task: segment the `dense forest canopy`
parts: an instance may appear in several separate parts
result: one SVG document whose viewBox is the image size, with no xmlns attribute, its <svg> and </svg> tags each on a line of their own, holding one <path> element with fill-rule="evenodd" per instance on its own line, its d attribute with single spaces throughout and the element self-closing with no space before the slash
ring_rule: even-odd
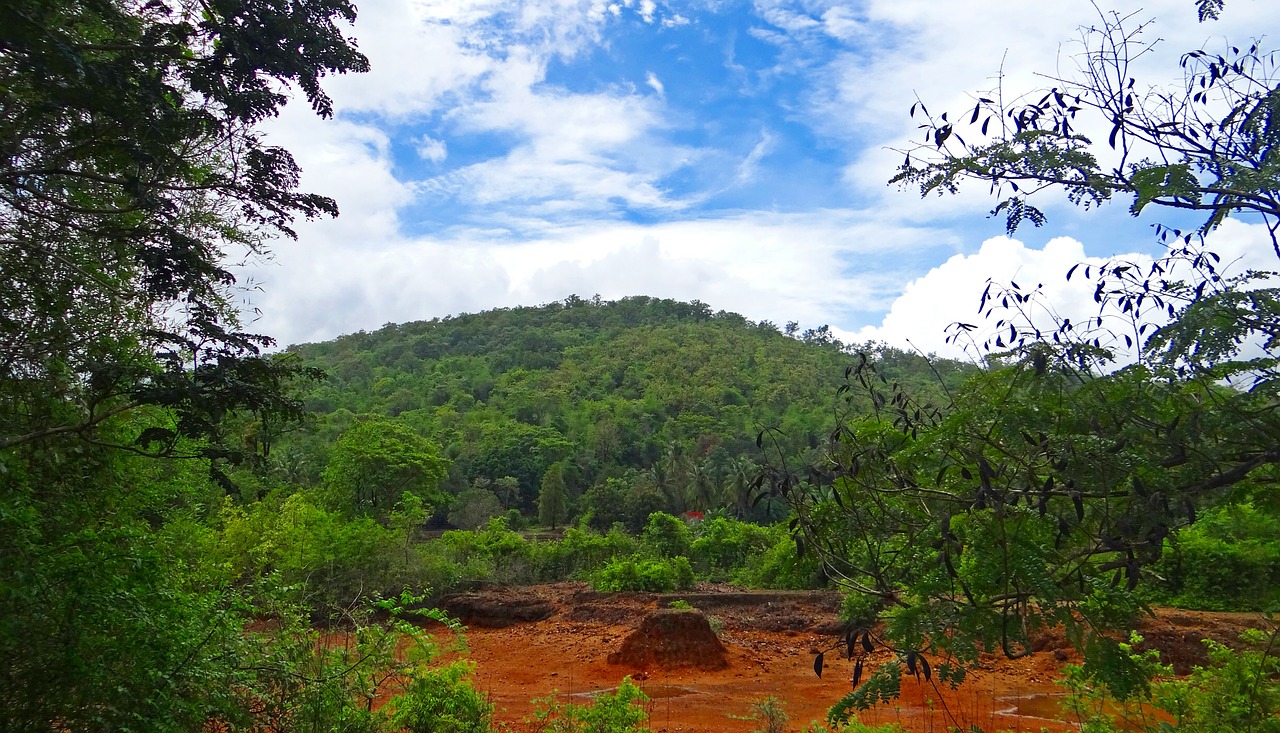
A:
<svg viewBox="0 0 1280 733">
<path fill-rule="evenodd" d="M 612 301 L 571 297 L 562 302 L 397 325 L 328 342 L 290 347 L 289 353 L 330 376 L 300 393 L 308 410 L 321 418 L 312 436 L 289 435 L 274 448 L 273 461 L 282 466 L 310 466 L 312 482 L 320 477 L 328 442 L 360 415 L 379 415 L 396 420 L 441 443 L 451 459 L 450 492 L 458 495 L 478 482 L 488 487 L 509 477 L 516 480 L 511 495 L 502 497 L 504 507 L 531 512 L 544 475 L 552 465 L 562 465 L 570 493 L 576 498 L 594 486 L 624 479 L 629 487 L 647 481 L 668 494 L 667 510 L 712 509 L 736 503 L 741 512 L 751 497 L 727 495 L 736 469 L 739 495 L 747 491 L 759 433 L 768 429 L 785 438 L 788 453 L 798 455 L 826 440 L 838 416 L 833 397 L 854 347 L 838 343 L 825 327 L 786 334 L 772 323 L 751 323 L 738 314 L 712 311 L 706 304 L 638 297 Z M 973 368 L 880 345 L 864 345 L 893 379 L 940 397 L 944 385 L 955 385 Z"/>
</svg>

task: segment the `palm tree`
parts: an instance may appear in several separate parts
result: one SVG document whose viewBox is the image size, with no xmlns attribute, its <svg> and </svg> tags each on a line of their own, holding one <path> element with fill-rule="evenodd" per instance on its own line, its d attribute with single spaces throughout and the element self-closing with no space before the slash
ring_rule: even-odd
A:
<svg viewBox="0 0 1280 733">
<path fill-rule="evenodd" d="M 728 465 L 728 477 L 727 486 L 730 504 L 730 510 L 735 517 L 745 520 L 752 512 L 753 508 L 752 484 L 759 469 L 749 457 L 740 455 L 731 460 Z"/>
</svg>

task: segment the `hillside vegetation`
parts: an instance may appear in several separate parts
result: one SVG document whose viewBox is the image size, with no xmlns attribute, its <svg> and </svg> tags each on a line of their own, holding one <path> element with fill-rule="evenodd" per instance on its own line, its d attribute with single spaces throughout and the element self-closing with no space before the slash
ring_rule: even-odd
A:
<svg viewBox="0 0 1280 733">
<path fill-rule="evenodd" d="M 562 475 L 569 500 L 560 524 L 580 511 L 597 510 L 595 524 L 606 530 L 617 516 L 601 517 L 604 491 L 621 491 L 638 506 L 634 523 L 642 524 L 650 509 L 677 512 L 723 508 L 742 517 L 769 518 L 766 508 L 752 514 L 748 489 L 759 454 L 756 442 L 762 431 L 791 455 L 800 455 L 827 441 L 840 411 L 851 407 L 835 397 L 854 348 L 839 343 L 825 327 L 801 332 L 791 323 L 784 332 L 770 322 L 752 323 L 736 313 L 714 312 L 708 305 L 635 296 L 612 302 L 571 297 L 562 302 L 394 325 L 288 349 L 308 366 L 323 369 L 329 378 L 304 387 L 303 402 L 317 419 L 311 434 L 282 436 L 271 455 L 272 479 L 307 485 L 321 482 L 333 443 L 355 423 L 375 417 L 393 421 L 438 444 L 451 463 L 443 488 L 454 498 L 476 488 L 494 492 L 503 508 L 533 515 L 547 471 Z M 923 393 L 940 393 L 943 383 L 958 383 L 967 369 L 961 363 L 935 360 L 884 346 L 866 345 L 888 376 Z"/>
</svg>

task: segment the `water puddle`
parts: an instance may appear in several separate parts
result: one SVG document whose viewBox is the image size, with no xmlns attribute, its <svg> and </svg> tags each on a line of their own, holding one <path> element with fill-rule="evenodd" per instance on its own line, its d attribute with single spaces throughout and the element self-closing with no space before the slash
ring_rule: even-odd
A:
<svg viewBox="0 0 1280 733">
<path fill-rule="evenodd" d="M 1039 693 L 1034 694 L 1011 696 L 1003 696 L 996 698 L 1002 703 L 1009 704 L 1006 708 L 998 710 L 999 714 L 1012 717 L 1027 718 L 1056 722 L 1063 720 L 1062 704 L 1064 697 L 1064 693 Z"/>
<path fill-rule="evenodd" d="M 999 714 L 1011 717 L 1058 722 L 1068 721 L 1068 714 L 1063 705 L 1066 693 L 1037 693 L 1017 696 L 1003 696 L 996 698 L 1002 703 L 1007 703 L 1009 707 L 999 710 Z M 1105 713 L 1112 716 L 1116 729 L 1122 731 L 1145 731 L 1156 722 L 1173 720 L 1167 714 L 1144 705 L 1137 706 L 1126 710 L 1115 704 L 1107 703 L 1103 708 Z"/>
</svg>

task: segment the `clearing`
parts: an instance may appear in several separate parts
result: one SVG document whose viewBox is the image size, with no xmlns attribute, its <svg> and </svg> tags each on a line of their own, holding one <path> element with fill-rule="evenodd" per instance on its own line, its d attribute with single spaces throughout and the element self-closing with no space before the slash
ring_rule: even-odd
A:
<svg viewBox="0 0 1280 733">
<path fill-rule="evenodd" d="M 849 691 L 852 663 L 829 651 L 822 679 L 814 674 L 814 657 L 819 648 L 828 649 L 843 629 L 837 617 L 839 595 L 828 591 L 744 591 L 727 586 L 702 584 L 694 591 L 670 594 L 596 593 L 580 582 L 528 587 L 492 587 L 446 597 L 440 605 L 468 625 L 469 658 L 477 664 L 473 681 L 496 705 L 496 719 L 516 731 L 532 731 L 533 699 L 554 695 L 587 702 L 593 693 L 612 690 L 627 674 L 649 694 L 648 725 L 655 733 L 749 731 L 762 726 L 750 719 L 753 703 L 772 694 L 785 702 L 791 730 L 800 730 L 813 720 L 823 720 L 829 707 Z M 898 722 L 911 731 L 938 732 L 975 725 L 985 731 L 1068 731 L 1077 727 L 1059 720 L 1056 701 L 1061 666 L 1080 661 L 1061 636 L 1049 633 L 1035 640 L 1036 654 L 1016 661 L 993 656 L 957 690 L 904 676 L 900 701 L 862 714 L 864 723 Z M 1257 614 L 1217 613 L 1159 609 L 1155 618 L 1144 618 L 1138 630 L 1180 674 L 1205 660 L 1202 637 L 1234 645 L 1243 629 L 1262 625 Z M 723 658 L 681 620 L 662 623 L 676 638 L 659 656 L 636 654 L 638 638 L 623 646 L 644 620 L 678 599 L 703 612 L 719 630 Z M 887 651 L 876 650 L 867 671 L 891 657 Z"/>
</svg>

